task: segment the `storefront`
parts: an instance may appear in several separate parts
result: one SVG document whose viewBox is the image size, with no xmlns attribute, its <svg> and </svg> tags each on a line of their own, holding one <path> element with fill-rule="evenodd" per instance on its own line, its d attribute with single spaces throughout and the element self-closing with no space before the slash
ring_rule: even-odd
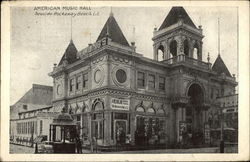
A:
<svg viewBox="0 0 250 162">
<path fill-rule="evenodd" d="M 167 139 L 166 138 L 166 120 L 165 113 L 163 109 L 164 108 L 159 108 L 157 111 L 152 107 L 146 109 L 139 105 L 136 109 L 136 115 L 135 122 L 136 128 L 134 133 L 135 139 L 135 145 L 158 145 L 165 144 Z"/>
<path fill-rule="evenodd" d="M 161 145 L 165 144 L 167 140 L 166 133 L 166 116 L 163 107 L 156 109 L 152 107 L 150 108 L 145 108 L 142 106 L 135 106 L 130 104 L 131 100 L 128 98 L 124 98 L 110 97 L 109 100 L 98 98 L 93 100 L 90 112 L 81 113 L 81 135 L 86 139 L 90 139 L 97 143 L 97 144 L 101 146 L 122 145 Z M 78 121 L 78 114 L 73 114 L 74 118 Z M 92 138 L 86 138 L 87 135 Z M 108 108 L 104 107 L 109 104 Z M 111 101 L 108 103 L 104 102 L 106 101 Z"/>
</svg>

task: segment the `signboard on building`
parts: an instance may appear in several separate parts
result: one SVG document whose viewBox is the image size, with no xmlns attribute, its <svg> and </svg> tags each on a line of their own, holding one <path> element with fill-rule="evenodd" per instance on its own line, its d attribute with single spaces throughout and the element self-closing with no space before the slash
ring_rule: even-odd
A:
<svg viewBox="0 0 250 162">
<path fill-rule="evenodd" d="M 206 144 L 210 144 L 211 139 L 210 132 L 210 127 L 208 123 L 205 123 L 204 126 L 204 139 Z"/>
<path fill-rule="evenodd" d="M 129 99 L 117 98 L 111 98 L 111 108 L 114 109 L 125 110 L 129 110 L 129 106 L 130 104 Z"/>
<path fill-rule="evenodd" d="M 221 111 L 224 113 L 238 113 L 238 108 L 236 107 L 232 108 L 226 108 Z"/>
</svg>

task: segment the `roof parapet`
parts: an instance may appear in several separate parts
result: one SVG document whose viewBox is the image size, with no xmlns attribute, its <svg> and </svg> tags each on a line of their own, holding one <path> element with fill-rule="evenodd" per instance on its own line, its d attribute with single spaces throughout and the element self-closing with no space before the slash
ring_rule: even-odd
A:
<svg viewBox="0 0 250 162">
<path fill-rule="evenodd" d="M 195 34 L 199 34 L 202 38 L 203 37 L 202 33 L 202 29 L 196 29 L 186 24 L 181 23 L 177 23 L 175 24 L 174 24 L 168 27 L 161 30 L 154 30 L 153 35 L 153 39 L 156 39 L 158 37 L 171 32 L 173 30 L 178 28 L 182 28 L 186 29 Z"/>
</svg>

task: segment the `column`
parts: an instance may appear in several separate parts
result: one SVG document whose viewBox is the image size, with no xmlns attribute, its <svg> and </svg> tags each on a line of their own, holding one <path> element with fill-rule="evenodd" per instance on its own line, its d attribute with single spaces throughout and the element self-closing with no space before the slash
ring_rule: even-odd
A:
<svg viewBox="0 0 250 162">
<path fill-rule="evenodd" d="M 176 110 L 176 115 L 175 113 L 176 117 L 176 141 L 179 142 L 180 142 L 179 126 L 181 119 L 181 109 L 178 107 Z"/>
<path fill-rule="evenodd" d="M 158 48 L 157 50 L 156 45 L 153 46 L 154 50 L 154 60 L 158 60 L 158 55 L 157 57 L 158 53 L 157 55 L 158 51 Z"/>
<path fill-rule="evenodd" d="M 172 108 L 169 112 L 169 118 L 167 120 L 167 127 L 166 132 L 169 136 L 169 144 L 172 145 L 176 143 L 176 125 L 175 127 L 176 123 L 176 118 L 175 116 L 176 110 Z"/>
<path fill-rule="evenodd" d="M 202 42 L 199 42 L 199 51 L 198 60 L 202 61 Z"/>
<path fill-rule="evenodd" d="M 135 138 L 136 124 L 136 117 L 134 112 L 131 112 L 130 121 L 130 128 L 131 140 L 131 144 L 134 145 L 135 145 Z"/>
<path fill-rule="evenodd" d="M 92 137 L 92 124 L 91 113 L 87 113 L 88 127 L 88 138 L 90 141 L 91 143 Z"/>
<path fill-rule="evenodd" d="M 109 112 L 104 112 L 104 143 L 102 144 L 106 145 L 110 145 L 111 143 L 111 113 Z"/>
<path fill-rule="evenodd" d="M 184 49 L 183 40 L 181 36 L 179 36 L 177 40 L 177 55 L 180 55 L 184 54 Z"/>
<path fill-rule="evenodd" d="M 167 41 L 165 42 L 164 43 L 164 47 L 163 60 L 167 60 L 168 58 L 168 45 Z"/>
<path fill-rule="evenodd" d="M 180 142 L 180 128 L 179 130 L 180 126 L 180 122 L 186 122 L 186 109 L 187 108 L 178 106 L 175 111 L 175 118 L 176 116 L 175 121 L 175 125 L 176 131 L 175 129 L 176 135 L 176 141 L 179 142 Z"/>
</svg>

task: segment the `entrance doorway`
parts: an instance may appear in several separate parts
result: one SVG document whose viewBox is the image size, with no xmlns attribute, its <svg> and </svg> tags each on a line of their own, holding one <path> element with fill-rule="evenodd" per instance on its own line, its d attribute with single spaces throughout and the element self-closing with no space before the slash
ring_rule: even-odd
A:
<svg viewBox="0 0 250 162">
<path fill-rule="evenodd" d="M 202 113 L 202 106 L 204 102 L 204 94 L 200 85 L 195 83 L 190 86 L 188 91 L 189 103 L 186 109 L 186 114 L 187 130 L 186 130 L 188 134 L 190 134 L 192 138 L 192 143 L 195 144 L 199 144 L 202 142 L 203 136 L 203 132 Z"/>
<path fill-rule="evenodd" d="M 136 124 L 135 139 L 135 144 L 138 145 L 145 145 L 146 141 L 146 138 L 145 134 L 146 136 L 145 127 L 145 117 L 141 116 L 137 116 L 136 119 Z"/>
<path fill-rule="evenodd" d="M 102 139 L 103 135 L 102 131 L 103 127 L 102 129 L 103 126 L 101 121 L 93 121 L 92 124 L 93 128 L 92 129 L 93 133 L 92 131 L 93 134 L 91 135 L 97 139 Z"/>
<path fill-rule="evenodd" d="M 124 145 L 126 143 L 127 127 L 127 121 L 125 120 L 114 120 L 114 127 L 115 129 L 114 134 L 115 132 L 114 136 L 116 140 L 116 144 L 120 145 Z"/>
</svg>

